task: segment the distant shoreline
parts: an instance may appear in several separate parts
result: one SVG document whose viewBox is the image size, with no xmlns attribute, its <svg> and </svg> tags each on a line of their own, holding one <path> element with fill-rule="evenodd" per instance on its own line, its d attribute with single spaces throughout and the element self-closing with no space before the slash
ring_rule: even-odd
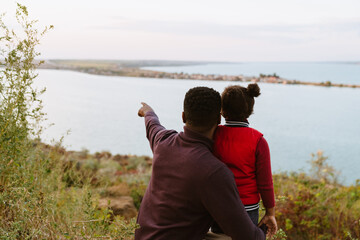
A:
<svg viewBox="0 0 360 240">
<path fill-rule="evenodd" d="M 191 80 L 225 81 L 242 82 L 256 82 L 277 84 L 302 85 L 328 87 L 360 88 L 360 85 L 354 84 L 347 84 L 333 83 L 329 81 L 323 82 L 309 82 L 294 80 L 288 80 L 276 75 L 266 75 L 262 74 L 258 77 L 253 77 L 241 75 L 206 74 L 173 73 L 149 70 L 142 69 L 141 67 L 154 66 L 170 66 L 199 65 L 208 64 L 214 62 L 207 62 L 161 61 L 112 61 L 80 60 L 48 60 L 39 68 L 45 69 L 70 70 L 80 72 L 97 75 L 112 76 L 122 76 L 131 77 L 152 78 L 176 79 Z"/>
</svg>

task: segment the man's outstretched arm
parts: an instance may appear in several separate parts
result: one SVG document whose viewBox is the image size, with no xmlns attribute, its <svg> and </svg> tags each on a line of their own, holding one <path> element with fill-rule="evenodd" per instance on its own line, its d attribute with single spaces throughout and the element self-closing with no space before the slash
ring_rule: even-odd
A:
<svg viewBox="0 0 360 240">
<path fill-rule="evenodd" d="M 146 135 L 150 144 L 150 146 L 153 152 L 157 145 L 160 141 L 162 137 L 163 137 L 168 133 L 172 133 L 176 131 L 173 131 L 167 130 L 161 125 L 159 120 L 153 109 L 148 105 L 146 103 L 142 102 L 142 107 L 139 109 L 138 114 L 139 117 L 145 117 Z"/>
</svg>

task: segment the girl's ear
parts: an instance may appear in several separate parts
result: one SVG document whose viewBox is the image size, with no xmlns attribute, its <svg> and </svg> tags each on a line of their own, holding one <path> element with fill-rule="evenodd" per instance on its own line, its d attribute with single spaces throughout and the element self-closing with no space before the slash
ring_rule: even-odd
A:
<svg viewBox="0 0 360 240">
<path fill-rule="evenodd" d="M 182 112 L 182 117 L 183 123 L 186 123 L 186 117 L 184 112 Z"/>
</svg>

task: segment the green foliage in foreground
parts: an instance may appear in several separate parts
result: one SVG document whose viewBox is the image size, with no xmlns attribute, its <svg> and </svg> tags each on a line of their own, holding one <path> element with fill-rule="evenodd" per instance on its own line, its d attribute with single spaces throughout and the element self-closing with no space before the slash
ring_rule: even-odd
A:
<svg viewBox="0 0 360 240">
<path fill-rule="evenodd" d="M 131 239 L 136 228 L 135 219 L 125 220 L 119 217 L 113 217 L 111 210 L 98 209 L 98 199 L 107 194 L 106 189 L 111 186 L 125 185 L 126 189 L 121 190 L 122 194 L 133 197 L 137 206 L 140 203 L 151 172 L 151 166 L 149 158 L 143 157 L 114 155 L 106 152 L 92 155 L 85 152 L 75 153 L 67 152 L 60 147 L 46 146 L 40 143 L 35 144 L 29 158 L 42 165 L 28 166 L 32 172 L 28 174 L 28 178 L 33 180 L 18 186 L 1 192 L 0 197 L 0 209 L 1 214 L 0 225 L 0 239 L 24 239 L 28 238 L 63 239 L 92 239 L 96 238 L 115 239 Z M 274 175 L 274 184 L 277 197 L 277 218 L 280 230 L 274 239 L 358 239 L 360 235 L 360 224 L 359 220 L 360 212 L 360 186 L 359 182 L 352 186 L 344 186 L 337 184 L 330 171 L 326 177 L 324 169 L 330 169 L 320 152 L 313 160 L 315 170 L 314 175 L 310 176 L 304 173 L 283 173 Z"/>
<path fill-rule="evenodd" d="M 21 177 L 12 178 L 19 168 L 28 169 L 24 166 L 28 163 L 22 160 L 28 157 L 28 152 L 32 147 L 29 138 L 38 135 L 41 131 L 38 124 L 42 119 L 44 115 L 41 110 L 42 106 L 38 96 L 45 90 L 40 90 L 34 89 L 32 85 L 36 75 L 34 72 L 38 64 L 34 63 L 34 58 L 40 54 L 35 51 L 35 47 L 39 44 L 39 38 L 47 31 L 47 27 L 39 36 L 37 29 L 32 28 L 36 21 L 28 21 L 28 13 L 25 7 L 18 4 L 18 8 L 16 12 L 16 18 L 23 31 L 17 34 L 14 30 L 8 28 L 3 21 L 4 14 L 0 15 L 0 50 L 1 58 L 0 66 L 2 66 L 0 73 L 0 153 L 2 164 L 8 167 L 1 169 L 1 186 L 4 187 L 15 185 L 19 182 L 25 182 Z"/>
<path fill-rule="evenodd" d="M 44 116 L 39 95 L 45 91 L 33 88 L 33 82 L 37 75 L 34 70 L 41 62 L 36 63 L 35 58 L 40 55 L 35 49 L 41 38 L 52 26 L 45 28 L 41 33 L 33 26 L 38 22 L 29 20 L 27 8 L 19 4 L 15 14 L 21 30 L 17 32 L 7 27 L 3 20 L 4 14 L 0 15 L 0 148 L 0 239 L 90 239 L 103 237 L 121 239 L 132 238 L 135 226 L 134 219 L 128 222 L 118 217 L 112 217 L 110 210 L 98 210 L 96 197 L 91 190 L 89 181 L 91 174 L 81 175 L 71 167 L 64 161 L 61 148 L 55 147 L 45 147 L 34 139 L 41 133 L 40 123 Z M 71 172 L 70 177 L 82 187 L 68 187 L 65 174 Z"/>
<path fill-rule="evenodd" d="M 99 209 L 98 204 L 99 193 L 95 187 L 103 187 L 109 184 L 106 179 L 99 179 L 94 183 L 94 172 L 89 168 L 80 169 L 74 164 L 69 164 L 63 149 L 59 147 L 50 147 L 34 143 L 33 150 L 29 152 L 28 158 L 23 161 L 28 163 L 17 172 L 13 172 L 15 179 L 19 174 L 24 182 L 5 186 L 0 193 L 0 239 L 93 239 L 97 238 L 114 239 L 132 239 L 136 225 L 135 219 L 125 220 L 118 216 L 113 216 L 111 210 Z"/>
<path fill-rule="evenodd" d="M 360 238 L 360 180 L 357 180 L 356 184 L 352 186 L 343 186 L 337 183 L 336 177 L 337 177 L 336 171 L 326 163 L 327 158 L 323 156 L 322 152 L 318 152 L 311 161 L 312 169 L 312 175 L 310 176 L 304 173 L 278 174 L 274 174 L 274 182 L 275 192 L 278 196 L 276 217 L 279 225 L 286 233 L 289 239 L 356 239 Z"/>
</svg>

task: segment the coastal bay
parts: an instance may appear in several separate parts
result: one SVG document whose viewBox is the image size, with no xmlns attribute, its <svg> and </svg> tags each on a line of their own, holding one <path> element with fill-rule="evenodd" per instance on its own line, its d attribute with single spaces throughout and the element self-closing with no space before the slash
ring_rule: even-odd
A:
<svg viewBox="0 0 360 240">
<path fill-rule="evenodd" d="M 127 154 L 152 155 L 146 139 L 143 121 L 137 115 L 141 100 L 153 106 L 165 127 L 182 131 L 182 125 L 181 117 L 183 96 L 189 88 L 197 86 L 207 86 L 212 87 L 221 92 L 226 86 L 234 83 L 227 81 L 196 81 L 106 76 L 91 75 L 70 71 L 48 70 L 39 70 L 40 76 L 35 84 L 48 87 L 44 96 L 45 110 L 48 114 L 49 123 L 56 124 L 47 130 L 43 137 L 48 143 L 53 139 L 57 140 L 69 130 L 71 134 L 65 137 L 64 144 L 68 149 L 80 150 L 85 147 L 92 152 L 106 150 L 116 153 Z M 293 171 L 301 169 L 306 170 L 312 153 L 323 150 L 325 155 L 329 157 L 329 163 L 341 172 L 341 177 L 344 183 L 350 184 L 360 177 L 358 164 L 360 153 L 358 146 L 360 127 L 357 123 L 360 101 L 358 89 L 346 88 L 322 88 L 310 86 L 294 85 L 279 85 L 259 83 L 262 94 L 256 101 L 254 114 L 249 119 L 251 126 L 263 132 L 270 145 L 273 171 Z"/>
<path fill-rule="evenodd" d="M 244 82 L 258 82 L 278 84 L 305 85 L 325 87 L 337 87 L 360 88 L 360 66 L 356 63 L 262 63 L 201 62 L 181 61 L 138 60 L 47 60 L 41 68 L 50 69 L 69 70 L 98 75 L 150 78 L 178 79 L 191 80 L 225 81 Z"/>
</svg>

